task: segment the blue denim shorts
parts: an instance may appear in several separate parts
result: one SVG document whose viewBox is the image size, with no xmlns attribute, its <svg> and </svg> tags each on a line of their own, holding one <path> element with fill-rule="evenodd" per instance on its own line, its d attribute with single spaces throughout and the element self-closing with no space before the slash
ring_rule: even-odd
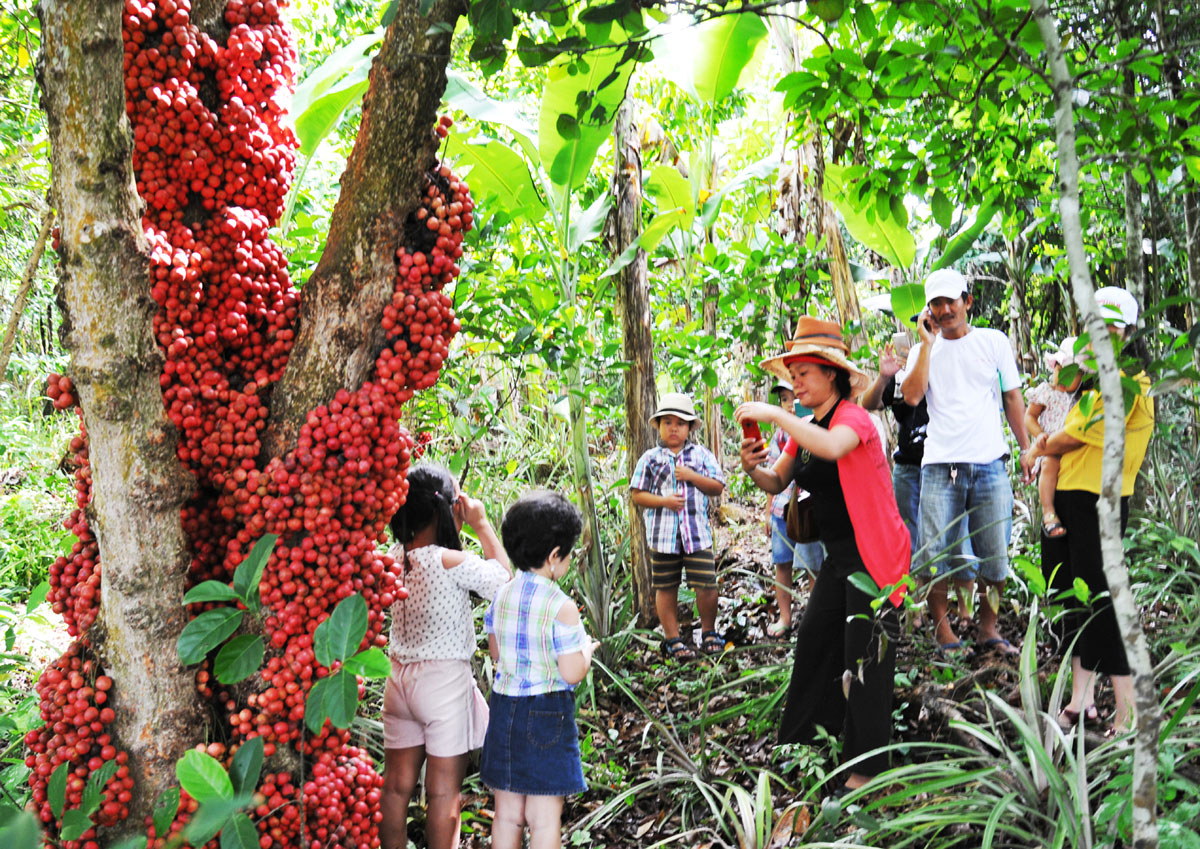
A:
<svg viewBox="0 0 1200 849">
<path fill-rule="evenodd" d="M 894 492 L 901 518 L 909 533 L 913 553 L 917 551 L 919 539 L 919 530 L 918 519 L 920 500 L 921 467 L 919 465 L 896 462 L 893 471 L 893 480 Z"/>
<path fill-rule="evenodd" d="M 771 515 L 771 541 L 773 564 L 778 565 L 791 564 L 793 570 L 805 569 L 814 573 L 819 572 L 826 553 L 821 542 L 803 543 L 793 543 L 786 533 L 785 517 Z"/>
<path fill-rule="evenodd" d="M 490 717 L 482 752 L 480 776 L 484 784 L 493 789 L 526 795 L 564 796 L 585 791 L 588 787 L 583 777 L 577 730 L 574 717 L 574 695 L 571 691 L 562 690 L 531 696 L 509 696 L 493 691 L 489 699 Z"/>
<path fill-rule="evenodd" d="M 1005 460 L 1001 458 L 987 464 L 949 463 L 926 464 L 921 469 L 919 515 L 920 549 L 914 557 L 914 574 L 923 577 L 943 577 L 950 573 L 955 579 L 1000 582 L 1008 576 L 1008 549 L 1012 524 L 1013 494 Z"/>
</svg>

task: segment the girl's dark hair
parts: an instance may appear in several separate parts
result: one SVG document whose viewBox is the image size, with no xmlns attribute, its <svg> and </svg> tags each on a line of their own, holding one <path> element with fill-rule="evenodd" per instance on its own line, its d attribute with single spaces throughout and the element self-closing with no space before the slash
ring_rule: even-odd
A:
<svg viewBox="0 0 1200 849">
<path fill-rule="evenodd" d="M 562 557 L 572 550 L 582 531 L 582 517 L 580 511 L 562 495 L 551 491 L 541 490 L 524 495 L 508 509 L 502 521 L 501 532 L 503 544 L 513 566 L 523 571 L 540 568 L 556 547 Z"/>
<path fill-rule="evenodd" d="M 436 544 L 447 549 L 462 550 L 462 544 L 452 511 L 456 490 L 454 479 L 446 468 L 432 464 L 422 464 L 411 468 L 407 475 L 408 491 L 405 502 L 391 518 L 390 527 L 397 542 L 408 545 L 418 533 L 436 522 Z"/>
<path fill-rule="evenodd" d="M 834 383 L 837 394 L 844 399 L 848 399 L 852 397 L 852 388 L 849 372 L 844 369 L 833 366 L 821 366 L 827 373 L 832 372 L 835 378 Z"/>
</svg>

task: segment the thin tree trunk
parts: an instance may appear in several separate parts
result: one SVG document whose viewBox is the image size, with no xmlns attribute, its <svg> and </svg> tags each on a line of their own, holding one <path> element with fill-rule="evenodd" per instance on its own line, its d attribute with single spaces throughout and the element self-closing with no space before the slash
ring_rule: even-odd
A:
<svg viewBox="0 0 1200 849">
<path fill-rule="evenodd" d="M 1156 819 L 1156 757 L 1160 714 L 1151 660 L 1124 564 L 1120 525 L 1120 500 L 1124 448 L 1124 407 L 1121 379 L 1113 347 L 1103 343 L 1109 333 L 1096 302 L 1083 235 L 1079 204 L 1078 163 L 1072 101 L 1074 86 L 1058 32 L 1057 23 L 1046 0 L 1031 0 L 1030 5 L 1045 46 L 1053 88 L 1059 168 L 1060 211 L 1069 264 L 1072 288 L 1095 351 L 1104 406 L 1104 435 L 1101 490 L 1098 506 L 1103 567 L 1134 678 L 1137 715 L 1132 783 L 1132 812 L 1134 847 L 1148 849 L 1158 846 Z"/>
<path fill-rule="evenodd" d="M 433 130 L 446 82 L 445 74 L 455 22 L 467 10 L 462 0 L 439 0 L 427 15 L 421 15 L 416 2 L 401 3 L 372 64 L 357 139 L 341 179 L 341 193 L 333 212 L 325 249 L 303 292 L 296 341 L 283 374 L 273 391 L 270 424 L 262 436 L 265 457 L 279 456 L 291 447 L 309 411 L 331 398 L 339 388 L 357 388 L 370 373 L 385 335 L 379 319 L 394 290 L 396 249 L 405 243 L 405 219 L 420 201 L 424 174 L 435 164 L 439 140 Z"/>
<path fill-rule="evenodd" d="M 724 463 L 722 431 L 722 410 L 713 388 L 705 384 L 702 415 L 704 423 L 704 438 L 709 449 L 720 464 Z M 719 287 L 716 279 L 707 280 L 702 288 L 702 309 L 703 331 L 706 336 L 715 341 L 718 332 L 717 323 L 719 300 Z M 712 520 L 720 522 L 720 507 L 724 497 L 723 493 L 709 498 L 709 513 Z"/>
<path fill-rule="evenodd" d="M 624 373 L 627 473 L 631 480 L 639 457 L 656 443 L 647 422 L 656 404 L 655 374 L 647 261 L 645 251 L 639 250 L 634 259 L 617 276 L 616 305 L 622 328 L 623 355 L 629 366 Z M 615 124 L 615 164 L 613 182 L 614 206 L 609 222 L 607 241 L 612 257 L 618 257 L 640 234 L 642 214 L 642 179 L 640 131 L 634 122 L 634 104 L 627 98 L 618 112 Z M 631 491 L 626 494 L 630 531 L 629 558 L 639 627 L 652 627 L 655 621 L 654 599 L 650 579 L 650 558 L 641 511 L 633 504 Z"/>
<path fill-rule="evenodd" d="M 41 228 L 26 266 L 22 279 L 15 296 L 10 317 L 4 333 L 3 342 L 0 346 L 0 381 L 5 375 L 14 345 L 18 327 L 28 301 L 28 299 L 45 246 L 53 225 L 54 211 L 47 209 L 43 215 Z"/>
<path fill-rule="evenodd" d="M 1191 190 L 1184 195 L 1184 215 L 1187 245 L 1187 273 L 1189 293 L 1194 300 L 1200 301 L 1200 190 L 1192 183 Z M 1196 320 L 1193 307 L 1193 323 Z"/>
<path fill-rule="evenodd" d="M 52 198 L 61 220 L 60 280 L 64 343 L 72 358 L 68 371 L 77 388 L 88 436 L 93 486 L 88 518 L 103 553 L 100 616 L 80 641 L 92 643 L 114 684 L 110 703 L 115 710 L 114 744 L 127 751 L 135 789 L 126 828 L 138 833 L 159 792 L 176 783 L 175 763 L 203 725 L 193 681 L 194 671 L 182 668 L 174 644 L 188 618 L 182 600 L 190 560 L 179 513 L 193 483 L 176 456 L 177 436 L 165 413 L 159 381 L 163 363 L 151 326 L 158 307 L 150 296 L 148 246 L 144 238 L 132 167 L 132 135 L 125 112 L 121 15 L 125 4 L 111 0 L 43 0 L 39 7 L 43 49 L 39 62 L 39 81 L 49 129 L 53 175 Z"/>
<path fill-rule="evenodd" d="M 855 285 L 842 238 L 836 208 L 830 203 L 822 199 L 824 211 L 822 225 L 826 241 L 831 283 L 835 297 L 841 323 L 844 327 L 853 323 L 857 329 L 851 334 L 850 343 L 853 350 L 867 344 L 861 321 L 861 310 Z"/>
</svg>

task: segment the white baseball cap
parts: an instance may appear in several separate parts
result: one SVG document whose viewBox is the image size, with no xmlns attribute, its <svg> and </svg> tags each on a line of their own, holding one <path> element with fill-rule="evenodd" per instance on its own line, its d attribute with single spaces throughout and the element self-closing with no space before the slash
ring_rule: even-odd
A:
<svg viewBox="0 0 1200 849">
<path fill-rule="evenodd" d="M 1136 300 L 1128 291 L 1120 287 L 1108 286 L 1097 290 L 1095 294 L 1097 302 L 1100 307 L 1101 315 L 1112 328 L 1123 329 L 1136 324 L 1139 310 Z"/>
<path fill-rule="evenodd" d="M 967 282 L 961 273 L 951 268 L 943 268 L 932 272 L 925 280 L 925 296 L 927 305 L 937 298 L 942 297 L 953 299 L 962 298 L 968 291 Z"/>
<path fill-rule="evenodd" d="M 1052 369 L 1056 367 L 1063 367 L 1073 364 L 1082 365 L 1086 357 L 1084 353 L 1076 356 L 1075 349 L 1077 337 L 1069 336 L 1064 339 L 1056 351 L 1045 353 L 1045 362 L 1048 369 Z"/>
</svg>

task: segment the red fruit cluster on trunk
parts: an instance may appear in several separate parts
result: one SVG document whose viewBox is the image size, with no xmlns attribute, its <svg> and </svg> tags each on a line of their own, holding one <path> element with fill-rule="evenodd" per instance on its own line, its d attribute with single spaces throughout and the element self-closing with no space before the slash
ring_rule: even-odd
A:
<svg viewBox="0 0 1200 849">
<path fill-rule="evenodd" d="M 260 779 L 256 818 L 261 847 L 377 847 L 381 779 L 366 753 L 351 744 L 349 733 L 327 726 L 315 737 L 303 729 L 305 699 L 314 682 L 332 672 L 315 661 L 313 632 L 341 600 L 357 592 L 367 600 L 369 625 L 361 646 L 385 645 L 384 612 L 405 594 L 399 565 L 379 552 L 389 518 L 405 499 L 409 461 L 431 438 L 423 433 L 419 448 L 399 421 L 403 403 L 436 381 L 459 324 L 443 288 L 458 276 L 463 236 L 474 224 L 470 189 L 445 166 L 431 161 L 419 205 L 406 224 L 404 244 L 397 248 L 394 294 L 381 319 L 386 335 L 371 379 L 355 389 L 343 389 L 307 415 L 294 449 L 280 458 L 262 458 L 261 434 L 269 419 L 271 391 L 286 366 L 295 335 L 300 296 L 288 277 L 285 257 L 266 235 L 281 213 L 293 170 L 296 138 L 283 119 L 294 76 L 295 51 L 275 0 L 228 0 L 224 42 L 192 23 L 190 0 L 126 0 L 123 29 L 127 112 L 134 130 L 134 162 L 138 189 L 146 204 L 143 226 L 151 246 L 148 286 L 159 308 L 153 329 L 166 362 L 160 378 L 166 412 L 179 434 L 179 461 L 196 476 L 197 493 L 182 509 L 181 522 L 192 549 L 189 586 L 207 580 L 228 581 L 261 535 L 279 535 L 260 585 L 267 653 L 258 683 L 227 689 L 214 680 L 208 661 L 196 672 L 196 690 L 225 721 L 224 742 L 196 743 L 228 766 L 241 743 L 261 736 L 268 758 L 282 745 L 295 746 L 307 763 L 303 787 L 286 773 L 267 773 Z M 85 435 L 74 440 L 78 508 L 66 523 L 80 542 L 52 568 L 50 598 L 78 640 L 67 657 L 82 657 L 99 604 L 100 562 L 85 513 L 92 492 Z M 58 714 L 57 689 L 42 696 L 47 726 L 29 738 L 48 752 Z M 167 835 L 156 836 L 150 824 L 151 846 L 161 846 L 189 820 L 197 805 L 185 795 Z M 69 379 L 53 375 L 47 392 L 63 408 L 78 404 Z M 44 800 L 47 774 L 34 752 L 33 792 Z M 93 769 L 90 749 L 75 768 Z M 452 124 L 447 116 L 433 129 L 442 136 Z M 69 685 L 64 705 L 79 702 Z M 47 808 L 42 819 L 56 832 Z"/>
</svg>

